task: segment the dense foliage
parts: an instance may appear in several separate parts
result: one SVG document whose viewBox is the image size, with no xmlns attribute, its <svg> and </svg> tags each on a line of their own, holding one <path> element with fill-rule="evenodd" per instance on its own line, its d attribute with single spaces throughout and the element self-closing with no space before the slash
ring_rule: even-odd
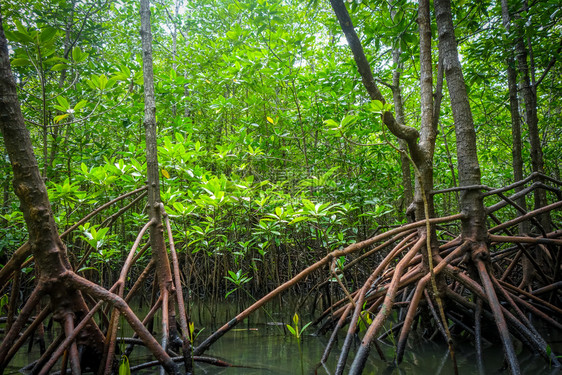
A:
<svg viewBox="0 0 562 375">
<path fill-rule="evenodd" d="M 324 2 L 200 0 L 155 2 L 152 12 L 162 198 L 173 220 L 175 240 L 198 292 L 220 295 L 251 280 L 252 291 L 264 291 L 292 276 L 295 271 L 328 252 L 406 220 L 406 210 L 397 141 L 381 124 L 378 107 L 369 100 L 332 12 Z M 143 185 L 145 177 L 141 56 L 137 2 L 131 1 L 54 1 L 3 2 L 4 27 L 12 49 L 12 65 L 18 82 L 20 98 L 59 227 L 65 229 L 103 203 Z M 500 3 L 488 1 L 473 3 L 458 1 L 455 9 L 456 27 L 477 130 L 480 161 L 485 184 L 498 187 L 512 182 L 510 114 L 505 74 L 505 57 L 516 38 L 502 27 Z M 350 10 L 376 76 L 390 97 L 393 49 L 401 48 L 403 94 L 408 126 L 419 127 L 417 5 L 409 1 L 352 1 Z M 547 174 L 560 178 L 561 125 L 559 43 L 561 14 L 556 1 L 541 1 L 517 16 L 532 51 L 533 80 L 543 80 L 537 89 L 539 124 Z M 99 276 L 104 285 L 110 285 L 147 214 L 141 201 L 115 222 L 104 220 L 126 203 L 82 226 L 67 243 L 75 262 L 91 252 L 81 271 Z M 12 186 L 8 158 L 2 158 L 0 181 L 4 189 L 0 221 L 0 257 L 7 258 L 26 239 Z M 435 156 L 435 189 L 456 186 L 453 118 L 445 96 Z M 455 193 L 435 196 L 438 214 L 456 212 L 458 205 Z M 531 171 L 527 141 L 523 149 L 526 173 Z"/>
</svg>

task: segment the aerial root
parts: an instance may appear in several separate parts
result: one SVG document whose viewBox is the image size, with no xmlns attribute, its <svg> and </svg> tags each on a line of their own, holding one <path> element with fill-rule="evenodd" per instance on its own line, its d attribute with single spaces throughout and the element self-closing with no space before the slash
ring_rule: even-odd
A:
<svg viewBox="0 0 562 375">
<path fill-rule="evenodd" d="M 0 346 L 0 369 L 4 370 L 4 365 L 7 364 L 6 358 L 16 339 L 33 312 L 35 307 L 39 302 L 44 292 L 43 288 L 38 286 L 33 291 L 11 327 L 7 332 Z"/>
<path fill-rule="evenodd" d="M 47 306 L 40 311 L 31 324 L 23 333 L 12 346 L 9 350 L 7 354 L 5 359 L 5 363 L 9 363 L 12 358 L 23 345 L 27 339 L 27 338 L 32 337 L 34 333 L 43 322 L 48 316 L 51 312 L 51 307 Z"/>
<path fill-rule="evenodd" d="M 520 374 L 520 370 L 516 355 L 506 322 L 498 299 L 486 267 L 482 260 L 478 259 L 476 261 L 477 269 L 486 294 L 488 298 L 489 305 L 494 315 L 495 320 L 502 343 L 507 362 L 511 372 L 514 375 Z"/>
<path fill-rule="evenodd" d="M 90 320 L 102 305 L 102 302 L 98 302 L 84 317 L 76 327 L 72 326 L 74 325 L 73 321 L 69 323 L 67 321 L 73 318 L 69 315 L 67 315 L 65 321 L 65 337 L 63 341 L 59 344 L 54 352 L 49 356 L 50 358 L 46 364 L 42 368 L 40 374 L 48 374 L 51 368 L 55 365 L 57 361 L 60 357 L 65 352 L 69 345 L 75 346 L 75 339 L 78 335 L 82 329 Z"/>
<path fill-rule="evenodd" d="M 122 298 L 111 292 L 73 273 L 67 273 L 67 282 L 77 288 L 90 294 L 98 299 L 106 301 L 116 307 L 128 322 L 131 327 L 138 335 L 145 345 L 160 362 L 169 374 L 179 374 L 179 370 L 175 363 L 170 358 L 166 352 L 154 338 L 130 308 Z"/>
<path fill-rule="evenodd" d="M 498 280 L 490 269 L 491 263 L 477 257 L 471 259 L 467 256 L 475 245 L 488 249 L 484 243 L 477 245 L 467 241 L 459 245 L 458 239 L 454 246 L 441 246 L 441 253 L 445 258 L 438 255 L 433 259 L 437 262 L 434 271 L 435 275 L 443 274 L 447 281 L 442 296 L 454 304 L 449 303 L 446 316 L 463 330 L 474 336 L 476 349 L 477 365 L 480 373 L 485 373 L 482 357 L 482 316 L 495 323 L 511 373 L 516 374 L 521 373 L 513 345 L 511 334 L 555 366 L 560 365 L 555 355 L 547 349 L 547 344 L 525 314 L 529 313 L 543 320 L 551 327 L 562 329 L 562 325 L 552 317 L 552 312 L 562 318 L 562 309 L 536 295 L 554 291 L 562 286 L 562 282 L 552 282 L 530 293 L 504 281 L 515 266 L 511 264 Z M 408 309 L 406 315 L 399 312 L 401 329 L 396 345 L 395 365 L 402 361 L 409 333 L 423 299 L 433 316 L 434 322 L 446 341 L 450 340 L 432 301 L 432 289 L 427 288 L 431 273 L 420 274 L 419 244 L 424 239 L 417 239 L 414 246 L 409 243 L 394 247 L 383 260 L 359 290 L 359 296 L 354 296 L 353 304 L 345 299 L 338 302 L 338 307 L 324 323 L 337 320 L 328 345 L 320 363 L 325 363 L 338 332 L 348 320 L 349 328 L 341 350 L 335 374 L 343 373 L 352 340 L 357 333 L 357 327 L 364 304 L 375 300 L 370 309 L 376 316 L 364 336 L 352 364 L 350 374 L 361 374 L 376 333 L 382 326 L 392 308 Z M 557 230 L 538 238 L 519 236 L 490 236 L 490 241 L 513 243 L 520 248 L 512 262 L 517 262 L 528 246 L 547 244 L 553 246 L 562 246 L 561 231 Z M 464 306 L 460 316 L 471 317 L 465 313 L 472 310 L 473 328 L 451 313 L 455 309 L 455 305 Z M 407 285 L 413 285 L 414 289 L 404 303 L 397 307 L 397 294 L 401 289 L 405 297 Z M 396 257 L 406 248 L 410 249 L 395 267 L 387 261 Z M 466 271 L 456 268 L 457 264 L 472 268 L 479 281 L 472 279 Z M 471 291 L 477 303 L 472 303 L 464 297 L 465 289 Z M 527 213 L 527 218 L 547 210 L 541 209 Z M 548 209 L 557 208 L 561 203 L 548 205 Z M 510 225 L 516 225 L 519 220 L 511 220 Z M 353 316 L 349 320 L 349 314 L 353 308 Z M 490 310 L 484 309 L 484 301 Z"/>
</svg>

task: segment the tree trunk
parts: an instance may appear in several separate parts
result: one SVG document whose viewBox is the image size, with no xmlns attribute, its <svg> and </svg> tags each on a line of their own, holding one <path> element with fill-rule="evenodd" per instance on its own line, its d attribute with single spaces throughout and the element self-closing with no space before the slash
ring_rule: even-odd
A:
<svg viewBox="0 0 562 375">
<path fill-rule="evenodd" d="M 512 137 L 512 157 L 514 182 L 523 180 L 523 160 L 522 153 L 521 124 L 519 112 L 519 106 L 517 82 L 517 73 L 515 69 L 515 59 L 509 50 L 506 65 L 510 106 Z M 518 286 L 524 288 L 532 279 L 534 269 L 530 263 L 529 259 L 524 254 L 524 259 L 522 263 L 523 271 L 523 282 Z M 507 0 L 501 0 L 502 14 L 502 22 L 508 33 L 510 30 L 510 18 Z M 520 236 L 529 233 L 529 221 L 524 221 L 518 224 L 518 229 Z M 516 200 L 517 204 L 526 211 L 526 203 L 525 196 L 523 195 Z M 516 193 L 523 190 L 524 186 L 520 185 L 515 188 Z M 519 211 L 518 216 L 523 214 Z"/>
<path fill-rule="evenodd" d="M 8 48 L 0 17 L 0 127 L 14 174 L 13 187 L 20 201 L 20 207 L 23 213 L 29 234 L 29 242 L 39 273 L 37 282 L 38 286 L 20 313 L 20 316 L 6 335 L 0 347 L 0 372 L 4 365 L 4 358 L 24 324 L 42 295 L 50 295 L 54 319 L 62 324 L 70 318 L 76 324 L 87 314 L 88 308 L 79 290 L 65 284 L 64 277 L 71 269 L 65 247 L 59 236 L 47 194 L 47 190 L 40 172 L 31 142 L 30 136 L 23 119 L 17 94 L 16 85 L 10 67 Z M 82 346 L 83 354 L 83 367 L 97 368 L 103 346 L 103 335 L 92 319 L 77 338 L 77 344 Z"/>
<path fill-rule="evenodd" d="M 470 243 L 470 253 L 472 262 L 469 263 L 471 274 L 479 276 L 489 304 L 493 314 L 509 368 L 512 374 L 520 374 L 519 366 L 506 321 L 497 296 L 488 270 L 489 266 L 490 256 L 486 241 L 487 237 L 486 214 L 480 187 L 481 179 L 479 164 L 477 156 L 476 137 L 472 115 L 458 53 L 452 18 L 452 13 L 450 0 L 435 0 L 434 4 L 439 36 L 439 50 L 444 66 L 455 125 L 460 186 L 465 188 L 461 194 L 461 211 L 465 216 L 462 220 L 461 234 L 464 241 Z"/>
<path fill-rule="evenodd" d="M 466 187 L 480 185 L 481 177 L 477 154 L 476 135 L 464 79 L 458 57 L 457 45 L 453 27 L 450 0 L 436 0 L 434 4 L 439 35 L 439 51 L 443 62 L 455 125 L 459 183 L 461 187 Z M 461 212 L 467 216 L 462 222 L 462 234 L 464 239 L 470 239 L 476 242 L 483 242 L 486 238 L 486 216 L 481 193 L 478 188 L 468 188 L 461 193 Z"/>
<path fill-rule="evenodd" d="M 529 69 L 528 61 L 529 53 L 524 40 L 525 31 L 519 23 L 514 23 L 514 27 L 517 38 L 515 45 L 515 51 L 521 84 L 521 93 L 525 108 L 525 120 L 527 124 L 530 148 L 530 152 L 532 171 L 537 172 L 544 173 L 544 161 L 538 125 L 537 103 L 536 86 L 531 81 L 530 75 L 534 72 Z M 538 209 L 547 205 L 546 192 L 543 188 L 534 190 L 534 208 Z M 547 233 L 550 231 L 550 218 L 548 213 L 540 215 L 540 221 Z M 507 15 L 507 22 L 504 16 L 504 24 L 509 21 L 509 12 Z M 504 11 L 503 9 L 505 0 L 502 0 L 502 17 Z M 524 5 L 525 9 L 528 7 Z"/>
<path fill-rule="evenodd" d="M 431 50 L 431 32 L 429 0 L 419 1 L 420 63 L 421 110 L 421 129 L 419 133 L 413 128 L 403 125 L 403 114 L 400 110 L 402 106 L 398 107 L 396 119 L 390 112 L 383 112 L 382 118 L 385 125 L 394 135 L 405 142 L 408 146 L 416 174 L 414 194 L 415 220 L 431 219 L 434 215 L 434 206 L 431 192 L 433 188 L 433 157 L 437 132 L 436 127 L 437 123 L 434 119 L 433 96 L 433 78 Z M 373 78 L 370 66 L 366 58 L 360 41 L 355 31 L 350 17 L 345 6 L 341 0 L 330 0 L 332 6 L 352 52 L 364 85 L 371 99 L 385 102 Z M 425 269 L 432 274 L 432 291 L 437 292 L 438 286 L 445 287 L 444 282 L 438 282 L 433 275 L 433 258 L 438 252 L 438 247 L 435 228 L 428 220 L 425 226 L 418 228 L 418 235 L 420 239 L 425 239 L 419 250 L 422 256 Z M 378 323 L 370 326 L 363 340 L 351 367 L 350 374 L 358 374 L 362 372 L 371 344 L 370 339 L 380 327 Z M 394 85 L 393 91 L 395 102 L 401 104 L 399 89 L 399 73 L 394 71 L 393 80 Z M 439 305 L 441 315 L 441 319 L 445 320 L 441 301 L 437 293 L 433 293 Z M 384 312 L 379 312 L 377 319 L 385 319 Z M 400 340 L 404 343 L 407 337 L 407 332 Z M 395 61 L 399 52 L 395 51 L 394 57 Z M 393 304 L 393 298 L 389 298 L 388 303 Z M 387 311 L 388 305 L 380 311 Z"/>
<path fill-rule="evenodd" d="M 393 72 L 393 78 L 392 89 L 394 106 L 396 114 L 396 121 L 401 124 L 405 124 L 405 118 L 400 83 L 400 78 L 403 64 L 400 63 L 401 50 L 398 48 L 393 49 L 393 64 L 397 67 Z M 413 190 L 409 160 L 406 154 L 407 150 L 407 143 L 403 140 L 399 138 L 400 159 L 401 165 L 402 179 L 404 191 L 403 194 L 404 198 L 404 208 L 407 210 L 409 206 L 413 201 Z"/>
<path fill-rule="evenodd" d="M 152 53 L 152 40 L 150 16 L 150 0 L 141 0 L 140 4 L 142 52 L 143 61 L 144 94 L 145 114 L 144 119 L 147 166 L 147 172 L 149 219 L 152 223 L 150 230 L 150 240 L 152 255 L 155 260 L 160 292 L 162 300 L 162 347 L 166 350 L 169 344 L 176 344 L 186 340 L 180 340 L 177 332 L 176 325 L 173 282 L 170 264 L 166 249 L 162 219 L 163 207 L 160 196 L 158 159 L 157 150 L 156 119 L 156 108 L 154 94 L 154 79 Z M 181 294 L 181 289 L 176 291 Z"/>
</svg>

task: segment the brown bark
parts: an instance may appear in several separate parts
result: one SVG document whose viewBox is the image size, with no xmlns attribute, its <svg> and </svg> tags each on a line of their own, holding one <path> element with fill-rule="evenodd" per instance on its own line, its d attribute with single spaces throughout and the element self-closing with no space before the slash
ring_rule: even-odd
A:
<svg viewBox="0 0 562 375">
<path fill-rule="evenodd" d="M 156 121 L 156 109 L 154 95 L 154 79 L 152 59 L 152 37 L 150 27 L 150 11 L 149 0 L 143 0 L 141 3 L 141 32 L 143 56 L 144 95 L 145 101 L 145 116 L 144 118 L 147 164 L 148 204 L 149 204 L 149 218 L 153 223 L 150 229 L 150 239 L 153 256 L 155 257 L 157 270 L 161 291 L 165 290 L 169 291 L 172 284 L 172 280 L 171 271 L 165 248 L 160 202 L 159 173 L 157 150 Z"/>
<path fill-rule="evenodd" d="M 386 102 L 375 81 L 368 61 L 363 50 L 360 40 L 356 33 L 351 19 L 345 5 L 342 0 L 329 0 L 337 17 L 343 32 L 354 57 L 355 62 L 362 79 L 363 84 L 372 100 L 377 100 L 385 104 Z M 384 123 L 392 133 L 399 138 L 404 139 L 408 144 L 411 153 L 418 153 L 418 148 L 417 140 L 419 136 L 418 131 L 414 128 L 406 126 L 397 122 L 392 113 L 387 111 L 383 114 L 382 118 Z"/>
<path fill-rule="evenodd" d="M 160 173 L 158 163 L 156 125 L 156 107 L 154 95 L 154 77 L 152 57 L 152 40 L 150 14 L 150 0 L 141 0 L 140 5 L 141 27 L 140 33 L 142 42 L 145 114 L 144 119 L 146 149 L 149 219 L 152 224 L 150 228 L 150 243 L 152 251 L 152 255 L 155 260 L 160 292 L 162 300 L 162 347 L 166 350 L 169 343 L 184 342 L 188 346 L 184 331 L 184 340 L 179 339 L 176 327 L 175 301 L 173 297 L 178 297 L 174 293 L 172 274 L 165 244 L 163 225 L 162 221 L 163 207 L 160 196 L 159 177 Z M 181 289 L 176 292 L 181 293 Z"/>
<path fill-rule="evenodd" d="M 395 48 L 393 51 L 393 64 L 397 67 L 393 72 L 393 78 L 392 89 L 394 106 L 396 114 L 396 120 L 398 123 L 405 124 L 404 106 L 401 93 L 400 80 L 401 73 L 403 66 L 400 62 L 400 58 L 401 52 L 399 48 Z M 403 140 L 399 138 L 400 159 L 401 165 L 402 179 L 404 191 L 403 193 L 404 197 L 404 205 L 406 209 L 413 201 L 413 190 L 409 159 L 406 154 L 407 150 L 407 143 Z"/>
<path fill-rule="evenodd" d="M 65 247 L 58 234 L 48 198 L 47 191 L 39 170 L 28 131 L 25 126 L 17 96 L 16 85 L 11 71 L 7 43 L 3 30 L 0 26 L 0 128 L 13 170 L 14 176 L 13 184 L 15 192 L 20 201 L 20 207 L 23 213 L 29 234 L 30 249 L 35 258 L 35 263 L 39 270 L 38 284 L 42 287 L 43 291 L 51 297 L 55 320 L 62 323 L 69 314 L 76 322 L 88 313 L 88 309 L 80 292 L 76 288 L 64 286 L 60 277 L 71 270 Z M 92 320 L 77 339 L 77 343 L 85 349 L 84 356 L 90 361 L 83 366 L 96 367 L 102 349 L 103 335 Z M 0 363 L 4 366 L 2 359 L 13 342 L 14 336 L 11 340 L 5 339 L 0 348 Z M 12 332 L 18 327 L 14 324 Z"/>
<path fill-rule="evenodd" d="M 528 60 L 529 56 L 529 51 L 525 44 L 524 36 L 525 31 L 520 23 L 514 23 L 514 31 L 516 35 L 515 52 L 521 85 L 521 93 L 524 104 L 525 112 L 525 120 L 528 130 L 532 171 L 537 172 L 544 173 L 544 160 L 541 143 L 540 134 L 538 126 L 537 99 L 536 86 L 535 81 L 531 82 L 530 75 L 534 75 L 534 70 L 529 68 Z M 547 205 L 546 193 L 543 189 L 537 189 L 534 193 L 534 210 Z M 547 232 L 550 231 L 550 216 L 546 214 L 540 217 L 541 223 Z M 509 11 L 506 3 L 505 6 L 507 14 L 503 17 L 505 0 L 502 0 L 502 15 L 504 20 L 504 24 L 509 25 L 510 21 Z M 526 4 L 523 4 L 524 8 L 527 8 Z"/>
<path fill-rule="evenodd" d="M 463 186 L 480 185 L 481 177 L 477 154 L 476 137 L 473 119 L 460 62 L 458 57 L 457 44 L 454 32 L 450 2 L 449 0 L 436 0 L 434 4 L 439 36 L 439 51 L 443 62 L 455 125 L 458 165 L 459 185 Z M 482 196 L 479 189 L 468 189 L 461 192 L 461 212 L 467 217 L 462 220 L 462 234 L 464 239 L 471 239 L 477 242 L 486 240 L 486 219 Z"/>
</svg>

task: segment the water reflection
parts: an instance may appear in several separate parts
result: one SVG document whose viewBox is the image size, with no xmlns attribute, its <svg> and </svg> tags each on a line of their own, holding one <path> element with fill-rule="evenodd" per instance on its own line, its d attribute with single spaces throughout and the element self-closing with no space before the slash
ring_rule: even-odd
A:
<svg viewBox="0 0 562 375">
<path fill-rule="evenodd" d="M 337 363 L 340 346 L 344 337 L 342 333 L 326 364 L 318 365 L 328 341 L 328 336 L 315 336 L 313 328 L 309 328 L 304 334 L 300 343 L 286 331 L 282 323 L 290 323 L 294 310 L 294 305 L 290 303 L 279 303 L 266 306 L 267 312 L 261 310 L 252 315 L 249 319 L 226 334 L 207 351 L 204 355 L 219 358 L 238 367 L 222 368 L 207 364 L 195 363 L 195 374 L 250 375 L 267 374 L 274 375 L 310 375 L 314 374 L 332 375 Z M 399 367 L 393 367 L 379 358 L 375 350 L 371 353 L 364 371 L 364 375 L 379 374 L 389 375 L 398 374 L 454 374 L 452 364 L 445 344 L 411 340 L 403 362 Z M 191 315 L 199 329 L 204 327 L 198 339 L 202 340 L 225 321 L 230 320 L 236 312 L 232 304 L 225 303 L 213 310 L 202 302 L 192 307 Z M 467 341 L 457 341 L 455 347 L 460 374 L 479 374 L 477 364 L 475 351 L 468 336 Z M 519 348 L 519 357 L 522 373 L 530 375 L 562 373 L 557 369 L 551 368 L 540 358 Z M 484 348 L 484 362 L 486 374 L 498 374 L 507 373 L 504 366 L 500 343 Z M 38 357 L 39 353 L 34 350 L 30 353 L 21 350 L 4 374 L 21 374 L 17 371 Z M 144 348 L 136 347 L 131 359 L 131 366 L 152 360 L 151 355 Z M 387 359 L 392 360 L 394 353 L 393 346 L 381 344 Z M 137 374 L 153 374 L 157 372 L 156 367 L 137 372 Z M 303 312 L 300 312 L 302 325 L 312 319 Z M 355 347 L 352 347 L 348 363 L 352 360 Z M 552 344 L 556 352 L 557 346 Z"/>
</svg>

